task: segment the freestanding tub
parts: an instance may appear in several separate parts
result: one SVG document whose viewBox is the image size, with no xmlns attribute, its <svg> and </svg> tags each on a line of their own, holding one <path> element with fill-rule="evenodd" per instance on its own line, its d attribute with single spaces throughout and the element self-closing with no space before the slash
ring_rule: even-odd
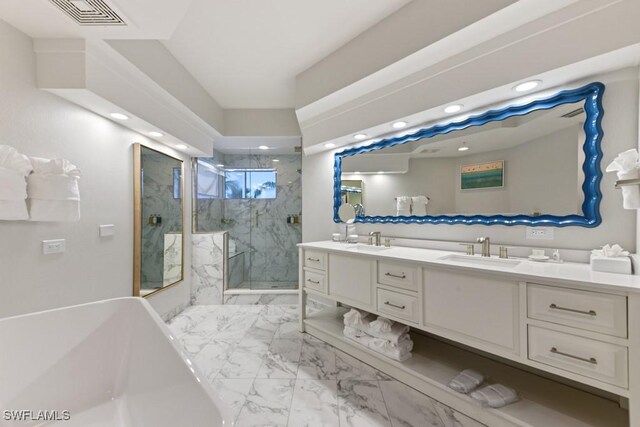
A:
<svg viewBox="0 0 640 427">
<path fill-rule="evenodd" d="M 13 317 L 0 320 L 0 426 L 26 426 L 57 425 L 67 427 L 124 427 L 231 426 L 230 412 L 215 394 L 166 326 L 145 300 L 131 297 L 114 299 Z M 15 421 L 18 416 L 32 421 Z"/>
</svg>

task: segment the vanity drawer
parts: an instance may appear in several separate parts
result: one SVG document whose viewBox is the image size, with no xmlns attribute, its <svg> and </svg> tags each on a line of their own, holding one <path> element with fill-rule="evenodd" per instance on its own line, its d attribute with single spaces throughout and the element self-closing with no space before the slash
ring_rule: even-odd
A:
<svg viewBox="0 0 640 427">
<path fill-rule="evenodd" d="M 621 337 L 627 337 L 627 297 L 595 292 L 561 288 L 532 284 L 527 284 L 528 318 L 546 321 L 595 332 Z"/>
<path fill-rule="evenodd" d="M 391 315 L 417 323 L 419 322 L 418 303 L 417 297 L 387 290 L 381 288 L 377 288 L 377 308 L 378 312 Z"/>
<path fill-rule="evenodd" d="M 378 283 L 401 288 L 412 291 L 418 291 L 418 287 L 416 271 L 415 267 L 404 264 L 389 262 L 385 262 L 379 261 L 377 264 L 377 269 Z"/>
<path fill-rule="evenodd" d="M 315 251 L 309 250 L 305 250 L 304 255 L 304 266 L 321 270 L 325 271 L 327 263 L 326 261 L 327 257 L 326 253 Z"/>
<path fill-rule="evenodd" d="M 529 359 L 607 383 L 626 388 L 628 384 L 628 348 L 622 346 L 537 327 L 529 325 L 528 329 Z"/>
<path fill-rule="evenodd" d="M 326 282 L 326 276 L 323 274 L 305 270 L 304 273 L 304 284 L 305 288 L 314 290 L 325 294 L 327 293 Z"/>
</svg>

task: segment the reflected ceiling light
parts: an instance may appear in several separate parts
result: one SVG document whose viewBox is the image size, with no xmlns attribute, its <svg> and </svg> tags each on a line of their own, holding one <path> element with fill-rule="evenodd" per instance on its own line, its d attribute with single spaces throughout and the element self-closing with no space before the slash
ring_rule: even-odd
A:
<svg viewBox="0 0 640 427">
<path fill-rule="evenodd" d="M 533 81 L 529 81 L 521 83 L 512 88 L 514 89 L 513 90 L 517 92 L 524 92 L 529 91 L 537 87 L 542 83 L 541 80 L 531 80 Z"/>
<path fill-rule="evenodd" d="M 175 148 L 180 149 L 187 149 L 188 147 L 187 145 L 183 144 L 177 144 L 175 147 Z"/>
<path fill-rule="evenodd" d="M 264 145 L 260 145 L 258 148 L 261 150 L 268 150 L 269 148 L 268 146 Z"/>
<path fill-rule="evenodd" d="M 444 108 L 444 112 L 447 113 L 455 113 L 459 111 L 463 108 L 463 105 L 461 104 L 452 104 L 454 105 L 450 105 Z"/>
<path fill-rule="evenodd" d="M 120 120 L 126 120 L 130 118 L 126 115 L 121 113 L 110 113 L 110 116 L 113 118 Z"/>
<path fill-rule="evenodd" d="M 150 137 L 151 136 L 157 137 L 161 137 L 164 135 L 160 132 L 156 131 L 153 131 L 149 132 Z"/>
<path fill-rule="evenodd" d="M 326 143 L 325 142 L 324 147 L 329 148 L 333 148 L 335 147 L 335 143 Z"/>
<path fill-rule="evenodd" d="M 384 171 L 379 171 L 378 174 L 384 174 Z"/>
<path fill-rule="evenodd" d="M 358 171 L 353 172 L 356 174 L 360 174 L 362 172 Z"/>
<path fill-rule="evenodd" d="M 466 142 L 463 142 L 461 147 L 460 147 L 456 150 L 460 151 L 460 152 L 469 150 L 469 148 L 470 147 L 466 146 Z"/>
<path fill-rule="evenodd" d="M 360 134 L 356 134 L 352 137 L 357 140 L 363 140 L 367 138 L 367 135 L 363 133 L 358 133 Z"/>
<path fill-rule="evenodd" d="M 392 123 L 392 127 L 396 129 L 401 129 L 407 126 L 408 123 L 405 121 L 399 121 Z"/>
<path fill-rule="evenodd" d="M 215 166 L 219 168 L 223 168 L 224 166 L 224 164 L 216 164 Z"/>
<path fill-rule="evenodd" d="M 278 159 L 274 159 L 271 161 L 276 162 L 280 162 L 280 160 Z"/>
</svg>

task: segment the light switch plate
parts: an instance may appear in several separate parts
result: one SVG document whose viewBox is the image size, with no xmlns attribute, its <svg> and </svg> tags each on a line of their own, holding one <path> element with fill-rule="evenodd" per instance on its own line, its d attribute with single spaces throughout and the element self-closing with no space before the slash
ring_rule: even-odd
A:
<svg viewBox="0 0 640 427">
<path fill-rule="evenodd" d="M 113 236 L 115 233 L 115 225 L 113 224 L 107 224 L 103 225 L 99 225 L 99 236 L 102 237 L 106 237 Z"/>
<path fill-rule="evenodd" d="M 554 232 L 553 228 L 547 227 L 526 227 L 526 239 L 537 240 L 554 240 Z"/>
<path fill-rule="evenodd" d="M 64 253 L 66 249 L 66 243 L 65 239 L 57 239 L 53 240 L 42 240 L 42 248 L 43 254 L 48 255 L 46 254 Z"/>
</svg>

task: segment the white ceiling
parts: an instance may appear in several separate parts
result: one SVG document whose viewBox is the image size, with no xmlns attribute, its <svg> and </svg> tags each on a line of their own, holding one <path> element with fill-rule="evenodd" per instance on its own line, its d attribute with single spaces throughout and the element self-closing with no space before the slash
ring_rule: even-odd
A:
<svg viewBox="0 0 640 427">
<path fill-rule="evenodd" d="M 163 42 L 173 54 L 224 108 L 292 108 L 294 104 L 295 76 L 314 64 L 365 30 L 386 17 L 411 0 L 260 0 L 194 0 L 189 10 L 171 38 Z"/>
</svg>

